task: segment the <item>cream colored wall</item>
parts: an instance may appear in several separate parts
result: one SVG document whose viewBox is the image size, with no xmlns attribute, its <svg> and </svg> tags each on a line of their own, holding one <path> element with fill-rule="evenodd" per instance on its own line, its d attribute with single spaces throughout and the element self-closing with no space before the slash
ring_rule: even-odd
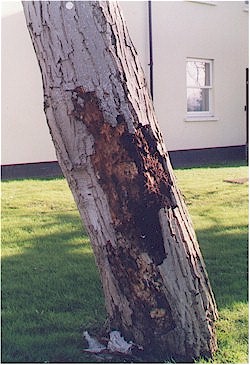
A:
<svg viewBox="0 0 250 365">
<path fill-rule="evenodd" d="M 154 102 L 159 122 L 169 150 L 238 145 L 245 144 L 245 69 L 247 65 L 247 25 L 248 13 L 243 11 L 244 5 L 242 1 L 219 2 L 214 6 L 182 1 L 153 1 L 154 86 Z M 55 161 L 56 157 L 44 116 L 41 77 L 22 11 L 21 2 L 2 2 L 2 133 L 2 164 L 11 164 L 32 162 Z M 185 57 L 215 58 L 215 115 L 219 120 L 215 122 L 185 122 L 186 97 L 185 78 Z M 121 3 L 132 38 L 140 56 L 147 78 L 149 73 L 149 58 L 147 1 L 122 1 Z"/>
<path fill-rule="evenodd" d="M 243 145 L 246 141 L 246 118 L 244 109 L 245 103 L 245 70 L 248 65 L 248 12 L 244 11 L 244 1 L 215 1 L 216 6 L 188 1 L 181 2 L 153 1 L 152 6 L 153 10 L 154 50 L 154 84 L 155 106 L 164 136 L 168 150 L 175 150 L 226 146 Z M 214 110 L 217 121 L 211 121 L 189 122 L 185 121 L 186 113 L 186 89 L 185 85 L 186 75 L 186 57 L 214 59 L 214 91 L 215 101 Z"/>
<path fill-rule="evenodd" d="M 124 18 L 128 27 L 132 40 L 139 55 L 141 64 L 144 70 L 145 76 L 149 84 L 149 48 L 148 25 L 148 8 L 147 1 L 119 1 L 123 12 Z"/>
<path fill-rule="evenodd" d="M 2 136 L 2 143 L 1 160 L 3 165 L 7 164 L 30 163 L 34 162 L 55 161 L 56 157 L 50 135 L 48 129 L 43 111 L 43 96 L 40 72 L 35 56 L 22 9 L 21 1 L 1 1 L 2 36 Z M 133 2 L 123 2 L 124 14 L 131 31 L 134 35 L 133 40 L 136 47 L 141 56 L 142 64 L 145 68 L 147 74 L 147 60 L 148 48 L 147 25 L 147 7 L 146 2 L 137 1 Z"/>
<path fill-rule="evenodd" d="M 2 101 L 1 99 L 2 113 L 1 117 L 2 123 L 1 153 L 2 164 L 11 164 L 50 161 L 56 160 L 55 154 L 44 116 L 41 78 L 39 69 L 25 22 L 21 4 L 20 2 L 10 2 L 1 1 L 2 43 L 1 51 L 2 55 L 1 61 L 2 69 Z"/>
</svg>

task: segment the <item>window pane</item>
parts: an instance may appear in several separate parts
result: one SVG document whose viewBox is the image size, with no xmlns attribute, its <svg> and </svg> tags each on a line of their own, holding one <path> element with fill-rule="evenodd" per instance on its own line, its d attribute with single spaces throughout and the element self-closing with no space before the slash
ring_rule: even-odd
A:
<svg viewBox="0 0 250 365">
<path fill-rule="evenodd" d="M 190 112 L 202 112 L 209 111 L 209 89 L 195 88 L 188 88 L 187 91 L 187 111 Z"/>
<path fill-rule="evenodd" d="M 189 60 L 191 61 L 187 61 L 187 69 L 186 67 L 187 75 L 187 85 L 191 87 L 196 87 L 211 86 L 210 64 L 209 62 L 201 61 L 193 61 Z"/>
</svg>

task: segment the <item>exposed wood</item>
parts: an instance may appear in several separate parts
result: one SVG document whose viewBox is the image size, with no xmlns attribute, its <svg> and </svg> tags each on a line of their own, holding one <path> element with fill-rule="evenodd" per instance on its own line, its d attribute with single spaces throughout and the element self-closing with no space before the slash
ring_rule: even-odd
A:
<svg viewBox="0 0 250 365">
<path fill-rule="evenodd" d="M 91 240 L 104 291 L 107 311 L 111 328 L 120 331 L 125 338 L 143 346 L 146 353 L 151 354 L 153 359 L 160 360 L 170 356 L 187 361 L 203 356 L 211 357 L 217 346 L 214 323 L 217 317 L 216 305 L 194 230 L 184 202 L 176 184 L 169 159 L 160 133 L 143 73 L 118 5 L 114 2 L 28 2 L 23 3 L 27 23 L 42 73 L 44 93 L 44 108 L 60 166 L 67 180 Z"/>
</svg>

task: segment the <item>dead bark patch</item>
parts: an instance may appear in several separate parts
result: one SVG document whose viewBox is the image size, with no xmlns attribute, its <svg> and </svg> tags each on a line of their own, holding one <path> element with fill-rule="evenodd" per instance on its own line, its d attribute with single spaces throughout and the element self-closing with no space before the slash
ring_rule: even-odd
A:
<svg viewBox="0 0 250 365">
<path fill-rule="evenodd" d="M 91 159 L 100 184 L 108 197 L 114 228 L 125 237 L 129 234 L 127 238 L 131 240 L 131 234 L 145 252 L 149 253 L 155 263 L 159 265 L 165 257 L 164 245 L 158 213 L 161 208 L 172 204 L 170 191 L 171 184 L 163 166 L 162 157 L 157 149 L 157 142 L 152 133 L 149 125 L 144 126 L 140 124 L 135 134 L 130 133 L 122 115 L 117 116 L 118 124 L 114 127 L 104 121 L 103 115 L 100 109 L 99 102 L 94 92 L 85 92 L 81 86 L 74 90 L 72 97 L 74 108 L 72 115 L 79 121 L 84 123 L 95 139 L 94 152 Z"/>
<path fill-rule="evenodd" d="M 170 207 L 172 203 L 170 195 L 171 185 L 167 174 L 164 169 L 162 157 L 157 149 L 157 142 L 151 131 L 149 126 L 140 125 L 134 134 L 130 133 L 122 115 L 117 116 L 118 125 L 112 126 L 105 122 L 95 93 L 85 92 L 83 88 L 78 88 L 73 91 L 72 100 L 74 107 L 73 115 L 79 122 L 83 122 L 94 138 L 94 152 L 91 159 L 99 183 L 107 196 L 114 228 L 117 234 L 117 242 L 107 242 L 106 247 L 111 268 L 121 290 L 125 297 L 135 298 L 134 302 L 130 302 L 133 326 L 137 328 L 136 340 L 139 344 L 141 339 L 144 345 L 154 347 L 151 340 L 167 333 L 175 327 L 169 304 L 163 291 L 164 286 L 160 275 L 157 266 L 161 264 L 166 256 L 159 217 L 159 212 L 162 207 Z M 145 328 L 149 328 L 147 333 L 154 332 L 154 336 L 148 336 L 148 343 L 145 343 Z M 127 328 L 117 328 L 130 337 L 132 332 Z M 114 323 L 122 322 L 114 318 Z"/>
</svg>

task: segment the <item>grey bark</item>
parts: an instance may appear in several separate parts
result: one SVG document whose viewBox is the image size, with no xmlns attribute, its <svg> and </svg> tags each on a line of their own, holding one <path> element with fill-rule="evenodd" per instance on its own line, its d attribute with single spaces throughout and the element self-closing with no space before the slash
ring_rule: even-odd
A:
<svg viewBox="0 0 250 365">
<path fill-rule="evenodd" d="M 156 119 L 151 98 L 148 92 L 142 69 L 118 5 L 114 2 L 85 1 L 77 2 L 28 2 L 24 1 L 23 6 L 27 23 L 42 74 L 44 94 L 44 108 L 59 163 L 71 189 L 81 216 L 91 240 L 104 291 L 106 306 L 111 328 L 119 330 L 126 338 L 144 347 L 145 352 L 151 352 L 156 360 L 169 356 L 187 361 L 203 356 L 211 357 L 217 347 L 214 322 L 217 317 L 216 304 L 190 217 L 178 188 Z"/>
</svg>

